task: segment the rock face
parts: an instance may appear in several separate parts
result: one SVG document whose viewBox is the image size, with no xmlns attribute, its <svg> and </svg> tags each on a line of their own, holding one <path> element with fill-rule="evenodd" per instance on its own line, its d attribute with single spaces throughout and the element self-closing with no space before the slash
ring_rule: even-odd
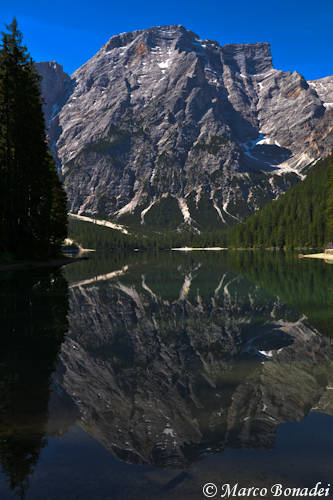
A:
<svg viewBox="0 0 333 500">
<path fill-rule="evenodd" d="M 66 102 L 73 90 L 73 81 L 68 74 L 64 73 L 62 66 L 53 60 L 52 62 L 44 62 L 36 63 L 35 65 L 38 72 L 42 78 L 41 83 L 41 87 L 43 102 L 43 108 L 46 125 L 50 137 L 56 137 L 60 134 L 58 123 L 57 115 Z M 58 156 L 55 140 L 50 140 L 50 147 L 58 168 L 60 175 L 61 173 L 61 161 Z"/>
<path fill-rule="evenodd" d="M 229 224 L 248 215 L 282 193 L 302 177 L 302 169 L 330 152 L 333 146 L 333 113 L 332 98 L 333 76 L 307 83 L 302 75 L 273 69 L 269 43 L 220 46 L 216 41 L 202 40 L 194 33 L 177 25 L 160 27 L 113 36 L 96 55 L 72 75 L 70 85 L 57 66 L 53 78 L 44 81 L 43 90 L 47 102 L 46 115 L 51 119 L 49 136 L 63 173 L 71 211 L 80 214 L 91 214 L 149 225 L 157 222 L 160 212 L 167 213 L 171 221 L 196 228 Z M 58 83 L 66 88 L 62 101 L 53 98 L 52 84 L 57 95 Z M 50 107 L 54 101 L 64 103 L 53 117 Z M 49 75 L 52 68 L 42 66 L 39 72 Z"/>
<path fill-rule="evenodd" d="M 63 106 L 64 105 L 72 90 L 72 80 L 63 70 L 62 66 L 53 60 L 52 62 L 44 62 L 36 63 L 35 65 L 38 72 L 42 78 L 41 85 L 42 94 L 44 101 L 44 114 L 47 127 L 49 127 L 52 120 Z"/>
</svg>

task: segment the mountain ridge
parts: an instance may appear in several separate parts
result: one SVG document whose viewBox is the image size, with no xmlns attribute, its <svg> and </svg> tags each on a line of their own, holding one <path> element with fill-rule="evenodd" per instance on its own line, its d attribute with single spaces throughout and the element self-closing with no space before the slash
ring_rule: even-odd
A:
<svg viewBox="0 0 333 500">
<path fill-rule="evenodd" d="M 179 24 L 115 35 L 88 61 L 71 75 L 70 90 L 50 122 L 49 133 L 51 146 L 63 175 L 71 212 L 89 216 L 94 215 L 140 225 L 154 225 L 161 212 L 170 215 L 167 225 L 175 219 L 174 229 L 216 227 L 228 226 L 246 217 L 280 195 L 304 176 L 303 169 L 329 153 L 333 147 L 332 129 L 333 115 L 332 100 L 333 76 L 307 83 L 302 75 L 274 69 L 269 43 L 263 42 L 220 46 L 217 41 L 203 40 Z"/>
</svg>

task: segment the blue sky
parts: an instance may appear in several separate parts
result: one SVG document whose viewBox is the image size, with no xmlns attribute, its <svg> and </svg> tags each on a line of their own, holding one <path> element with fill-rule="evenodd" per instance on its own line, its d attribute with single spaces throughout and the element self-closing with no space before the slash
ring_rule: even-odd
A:
<svg viewBox="0 0 333 500">
<path fill-rule="evenodd" d="M 35 61 L 55 60 L 63 66 L 65 71 L 71 73 L 95 54 L 100 47 L 113 35 L 123 32 L 146 28 L 155 25 L 181 24 L 195 32 L 202 38 L 210 38 L 218 41 L 222 44 L 266 41 L 271 43 L 274 66 L 278 69 L 301 72 L 307 79 L 314 79 L 333 74 L 333 0 L 310 1 L 290 0 L 235 0 L 168 0 L 164 2 L 139 0 L 116 1 L 112 0 L 60 0 L 51 2 L 47 0 L 2 0 L 0 4 L 0 21 L 2 26 L 11 22 L 12 17 L 16 16 L 26 44 Z"/>
</svg>

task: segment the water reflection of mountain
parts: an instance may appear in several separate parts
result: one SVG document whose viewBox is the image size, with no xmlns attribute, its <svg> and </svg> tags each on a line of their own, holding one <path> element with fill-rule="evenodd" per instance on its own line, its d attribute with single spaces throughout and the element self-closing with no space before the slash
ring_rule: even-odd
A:
<svg viewBox="0 0 333 500">
<path fill-rule="evenodd" d="M 0 458 L 1 468 L 7 477 L 11 489 L 23 499 L 28 486 L 29 478 L 38 462 L 41 450 L 46 444 L 46 440 L 50 386 L 50 377 L 56 366 L 58 351 L 68 327 L 67 319 L 68 307 L 67 284 L 59 271 L 42 271 L 11 273 L 1 273 L 0 290 L 1 329 L 0 344 Z"/>
<path fill-rule="evenodd" d="M 313 328 L 306 318 L 240 274 L 231 271 L 224 258 L 208 259 L 183 257 L 147 262 L 127 267 L 123 264 L 99 277 L 85 276 L 83 280 L 76 279 L 70 291 L 70 334 L 62 346 L 55 384 L 59 391 L 65 391 L 75 404 L 81 426 L 120 458 L 133 463 L 154 464 L 163 467 L 183 467 L 209 453 L 220 451 L 227 447 L 273 448 L 278 423 L 301 420 L 311 410 L 332 413 L 332 360 L 330 340 Z"/>
</svg>

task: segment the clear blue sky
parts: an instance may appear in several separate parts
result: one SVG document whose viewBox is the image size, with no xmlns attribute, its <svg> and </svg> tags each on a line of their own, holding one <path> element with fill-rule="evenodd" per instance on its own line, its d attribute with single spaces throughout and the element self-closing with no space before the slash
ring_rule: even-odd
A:
<svg viewBox="0 0 333 500">
<path fill-rule="evenodd" d="M 16 16 L 26 44 L 34 60 L 41 61 L 54 60 L 63 65 L 65 71 L 71 73 L 95 54 L 100 47 L 114 34 L 145 28 L 156 25 L 181 24 L 199 34 L 201 38 L 210 38 L 218 41 L 222 44 L 266 41 L 271 43 L 274 66 L 278 69 L 301 72 L 308 79 L 314 79 L 333 74 L 333 0 L 241 0 L 167 0 L 163 2 L 139 0 L 89 0 L 52 0 L 1 0 L 0 5 L 0 21 L 2 26 L 11 22 L 12 17 Z"/>
</svg>

